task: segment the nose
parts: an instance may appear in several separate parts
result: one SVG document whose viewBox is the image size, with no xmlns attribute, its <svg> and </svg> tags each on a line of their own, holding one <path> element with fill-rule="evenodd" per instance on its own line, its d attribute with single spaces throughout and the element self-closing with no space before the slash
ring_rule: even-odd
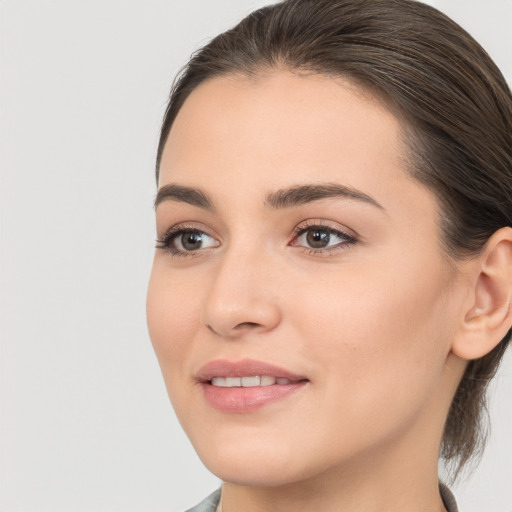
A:
<svg viewBox="0 0 512 512">
<path fill-rule="evenodd" d="M 254 334 L 271 331 L 280 323 L 281 319 L 275 275 L 275 265 L 272 265 L 271 257 L 263 257 L 261 251 L 236 250 L 233 248 L 225 253 L 215 270 L 215 274 L 212 278 L 201 309 L 201 322 L 211 331 L 217 335 L 226 338 L 239 338 L 250 333 Z"/>
</svg>

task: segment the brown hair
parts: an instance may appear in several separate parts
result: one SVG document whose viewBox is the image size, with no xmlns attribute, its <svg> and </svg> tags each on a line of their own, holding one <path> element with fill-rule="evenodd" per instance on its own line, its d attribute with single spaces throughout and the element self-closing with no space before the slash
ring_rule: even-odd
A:
<svg viewBox="0 0 512 512">
<path fill-rule="evenodd" d="M 157 176 L 163 149 L 174 120 L 187 97 L 200 83 L 217 76 L 236 73 L 252 76 L 264 69 L 277 68 L 349 78 L 376 95 L 404 121 L 406 137 L 411 154 L 410 173 L 435 192 L 442 206 L 441 216 L 442 240 L 447 253 L 453 258 L 471 257 L 480 252 L 493 232 L 504 226 L 512 226 L 512 95 L 500 71 L 479 44 L 457 24 L 434 8 L 413 0 L 286 0 L 255 11 L 230 30 L 216 37 L 194 54 L 173 85 L 162 127 L 157 159 Z M 445 426 L 441 455 L 452 466 L 454 478 L 473 455 L 481 453 L 485 438 L 486 387 L 496 371 L 510 338 L 510 332 L 492 352 L 478 360 L 470 361 L 453 400 Z"/>
</svg>

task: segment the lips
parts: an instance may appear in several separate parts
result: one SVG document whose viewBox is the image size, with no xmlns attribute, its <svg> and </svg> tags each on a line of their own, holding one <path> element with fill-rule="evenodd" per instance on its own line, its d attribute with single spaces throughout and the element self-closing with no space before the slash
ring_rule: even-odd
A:
<svg viewBox="0 0 512 512">
<path fill-rule="evenodd" d="M 292 396 L 309 382 L 305 376 L 294 373 L 280 367 L 260 361 L 246 359 L 241 361 L 215 360 L 210 362 L 201 368 L 196 376 L 202 387 L 204 396 L 208 404 L 215 409 L 227 413 L 246 413 L 255 411 L 268 404 Z"/>
</svg>

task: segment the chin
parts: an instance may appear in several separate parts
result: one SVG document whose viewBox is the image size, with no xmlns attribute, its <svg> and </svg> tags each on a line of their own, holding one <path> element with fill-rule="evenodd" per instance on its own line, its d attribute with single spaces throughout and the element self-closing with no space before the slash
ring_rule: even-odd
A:
<svg viewBox="0 0 512 512">
<path fill-rule="evenodd" d="M 324 453 L 322 458 L 313 447 L 310 440 L 298 439 L 291 435 L 290 429 L 280 435 L 274 432 L 270 435 L 260 428 L 251 435 L 250 429 L 242 434 L 232 431 L 223 436 L 215 435 L 206 440 L 204 434 L 197 439 L 191 436 L 192 443 L 204 465 L 215 475 L 223 481 L 237 485 L 271 487 L 291 484 L 310 479 L 328 469 L 330 460 L 330 455 Z"/>
<path fill-rule="evenodd" d="M 218 457 L 213 460 L 202 458 L 203 462 L 208 469 L 210 471 L 224 482 L 242 486 L 275 487 L 291 484 L 307 479 L 309 475 L 304 474 L 292 465 L 285 461 L 273 459 L 269 460 L 256 462 L 250 458 L 242 461 L 239 455 L 235 460 L 224 457 Z"/>
<path fill-rule="evenodd" d="M 213 443 L 207 446 L 195 446 L 197 452 L 204 465 L 214 474 L 224 481 L 240 485 L 276 485 L 276 479 L 285 481 L 289 478 L 283 473 L 283 466 L 289 458 L 286 454 L 286 447 L 278 447 L 273 443 L 263 443 L 249 438 L 245 442 Z"/>
<path fill-rule="evenodd" d="M 223 464 L 216 461 L 214 467 L 206 465 L 209 470 L 221 480 L 234 485 L 256 487 L 278 487 L 298 480 L 291 475 L 283 475 L 283 471 L 279 471 L 279 465 L 276 465 L 274 471 L 268 467 L 256 468 L 245 465 L 240 469 L 235 469 L 231 467 L 227 467 Z"/>
</svg>

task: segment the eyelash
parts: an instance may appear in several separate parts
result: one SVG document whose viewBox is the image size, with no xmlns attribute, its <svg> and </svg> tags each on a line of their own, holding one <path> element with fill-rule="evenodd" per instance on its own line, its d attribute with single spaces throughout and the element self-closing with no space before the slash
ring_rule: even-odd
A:
<svg viewBox="0 0 512 512">
<path fill-rule="evenodd" d="M 193 225 L 180 224 L 169 229 L 164 235 L 162 239 L 157 239 L 156 244 L 156 249 L 166 249 L 172 256 L 185 257 L 191 257 L 197 255 L 199 251 L 182 251 L 175 246 L 175 241 L 181 236 L 188 234 L 205 234 L 209 237 L 214 238 L 204 231 Z"/>
<path fill-rule="evenodd" d="M 308 220 L 296 227 L 292 236 L 291 245 L 302 249 L 309 255 L 319 255 L 328 256 L 335 252 L 346 250 L 358 242 L 358 238 L 356 234 L 351 234 L 346 231 L 333 227 L 321 220 Z M 343 240 L 343 241 L 331 247 L 319 248 L 319 249 L 292 244 L 303 235 L 316 229 L 319 231 L 328 233 L 330 235 L 334 235 Z"/>
<path fill-rule="evenodd" d="M 303 249 L 309 255 L 319 255 L 328 256 L 335 252 L 347 249 L 358 242 L 358 237 L 354 234 L 350 234 L 344 231 L 325 224 L 325 221 L 319 220 L 310 220 L 300 224 L 294 229 L 289 245 Z M 193 225 L 180 224 L 173 227 L 166 232 L 162 239 L 157 239 L 156 244 L 157 249 L 167 250 L 172 256 L 183 257 L 192 257 L 198 255 L 200 251 L 206 249 L 205 248 L 194 251 L 184 251 L 177 248 L 175 242 L 179 237 L 188 234 L 194 234 L 205 235 L 210 238 L 215 239 L 205 231 Z M 331 247 L 319 248 L 307 247 L 294 243 L 303 235 L 315 229 L 344 240 Z"/>
</svg>

